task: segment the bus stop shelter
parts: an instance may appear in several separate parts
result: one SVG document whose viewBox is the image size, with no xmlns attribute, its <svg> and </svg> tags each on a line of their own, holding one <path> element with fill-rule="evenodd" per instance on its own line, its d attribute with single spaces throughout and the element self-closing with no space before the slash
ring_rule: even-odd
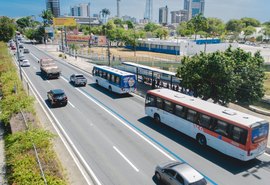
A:
<svg viewBox="0 0 270 185">
<path fill-rule="evenodd" d="M 169 83 L 172 88 L 173 83 L 177 83 L 179 86 L 180 82 L 180 79 L 176 77 L 176 73 L 160 69 L 147 66 L 131 62 L 123 62 L 121 63 L 125 66 L 125 70 L 135 73 L 138 81 L 140 75 L 141 76 L 151 78 L 152 82 L 155 80 L 156 81 L 157 79 L 165 81 Z M 128 66 L 128 70 L 127 68 Z"/>
</svg>

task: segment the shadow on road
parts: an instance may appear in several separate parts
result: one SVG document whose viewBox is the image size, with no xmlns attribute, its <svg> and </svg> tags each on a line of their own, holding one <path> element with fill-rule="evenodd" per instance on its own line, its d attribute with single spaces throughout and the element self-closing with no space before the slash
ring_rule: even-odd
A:
<svg viewBox="0 0 270 185">
<path fill-rule="evenodd" d="M 99 84 L 93 83 L 91 84 L 87 84 L 91 87 L 99 91 L 113 99 L 117 99 L 128 98 L 133 97 L 132 95 L 128 93 L 124 94 L 119 94 L 112 92 L 111 92 L 107 89 L 103 87 L 98 85 Z"/>
<path fill-rule="evenodd" d="M 248 176 L 250 173 L 249 171 L 252 167 L 252 171 L 254 171 L 254 168 L 258 169 L 263 168 L 268 168 L 268 172 L 270 169 L 270 160 L 269 162 L 265 162 L 258 159 L 254 159 L 246 162 L 238 160 L 221 153 L 218 151 L 212 148 L 208 147 L 202 147 L 198 144 L 196 140 L 170 127 L 164 124 L 156 124 L 151 117 L 144 117 L 138 120 L 138 121 L 143 124 L 161 134 L 165 136 L 175 142 L 193 152 L 196 153 L 206 159 L 225 169 L 233 174 L 238 174 L 246 171 Z"/>
</svg>

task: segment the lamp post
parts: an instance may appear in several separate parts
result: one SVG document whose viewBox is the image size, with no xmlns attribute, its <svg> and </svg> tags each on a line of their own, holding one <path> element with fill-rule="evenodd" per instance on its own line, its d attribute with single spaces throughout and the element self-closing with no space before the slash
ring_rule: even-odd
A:
<svg viewBox="0 0 270 185">
<path fill-rule="evenodd" d="M 17 58 L 19 66 L 20 80 L 22 80 L 22 71 L 20 61 L 20 54 L 18 46 L 18 39 L 16 35 L 16 42 L 17 54 Z"/>
</svg>

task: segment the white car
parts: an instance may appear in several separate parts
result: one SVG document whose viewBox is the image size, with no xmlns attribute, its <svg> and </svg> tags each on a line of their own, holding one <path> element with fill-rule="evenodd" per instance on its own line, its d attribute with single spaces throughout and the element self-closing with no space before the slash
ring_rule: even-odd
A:
<svg viewBox="0 0 270 185">
<path fill-rule="evenodd" d="M 21 67 L 30 67 L 30 63 L 29 60 L 24 59 L 24 61 L 23 59 L 20 63 Z"/>
<path fill-rule="evenodd" d="M 207 185 L 207 182 L 203 176 L 197 171 L 187 164 L 182 162 L 171 161 L 158 165 L 155 170 L 155 175 L 158 182 L 163 184 L 170 185 Z"/>
</svg>

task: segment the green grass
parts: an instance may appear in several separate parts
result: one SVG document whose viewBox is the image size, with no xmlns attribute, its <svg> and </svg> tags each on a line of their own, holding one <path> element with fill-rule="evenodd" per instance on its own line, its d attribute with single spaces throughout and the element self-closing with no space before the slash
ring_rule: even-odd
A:
<svg viewBox="0 0 270 185">
<path fill-rule="evenodd" d="M 270 96 L 270 72 L 266 72 L 265 74 L 266 78 L 264 82 L 265 94 L 266 95 Z"/>
</svg>

